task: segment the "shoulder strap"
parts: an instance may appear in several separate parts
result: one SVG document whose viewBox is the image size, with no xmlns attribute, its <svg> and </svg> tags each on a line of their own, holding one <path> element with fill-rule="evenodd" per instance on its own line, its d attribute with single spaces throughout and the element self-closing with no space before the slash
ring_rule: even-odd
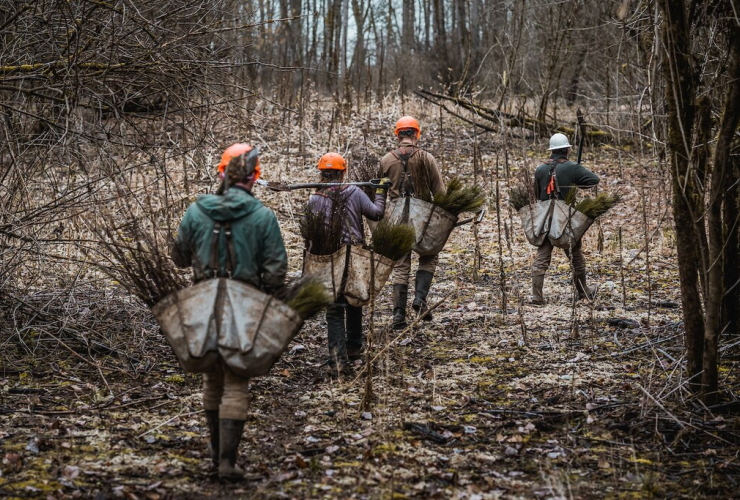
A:
<svg viewBox="0 0 740 500">
<path fill-rule="evenodd" d="M 549 173 L 550 179 L 546 191 L 550 198 L 557 198 L 560 193 L 560 189 L 557 180 L 556 173 L 556 169 L 558 162 L 552 160 L 548 160 L 548 163 L 551 165 Z"/>
<path fill-rule="evenodd" d="M 231 222 L 226 222 L 224 226 L 227 246 L 227 253 L 226 272 L 230 278 L 233 273 L 236 266 L 236 256 L 232 234 Z"/>
<path fill-rule="evenodd" d="M 210 267 L 214 273 L 214 277 L 222 277 L 219 260 L 220 238 L 221 232 L 224 231 L 227 245 L 227 257 L 225 271 L 225 276 L 230 278 L 235 267 L 236 261 L 236 256 L 232 236 L 231 222 L 227 222 L 222 225 L 220 222 L 216 221 L 214 226 L 211 247 L 211 258 Z"/>
<path fill-rule="evenodd" d="M 214 226 L 212 235 L 211 252 L 211 260 L 209 266 L 214 272 L 214 277 L 217 277 L 219 274 L 219 245 L 220 234 L 222 229 L 220 222 L 216 221 Z"/>
<path fill-rule="evenodd" d="M 393 155 L 402 162 L 403 168 L 403 175 L 399 189 L 402 196 L 413 196 L 414 190 L 411 175 L 408 169 L 408 160 L 419 150 L 415 148 L 408 153 L 403 153 L 400 148 L 393 151 Z"/>
<path fill-rule="evenodd" d="M 552 158 L 546 160 L 545 164 L 550 165 L 550 170 L 549 174 L 550 178 L 547 188 L 547 193 L 551 198 L 555 198 L 559 197 L 560 193 L 560 189 L 558 183 L 556 175 L 556 167 L 560 164 L 566 163 L 569 160 L 566 158 L 559 158 L 556 160 Z"/>
</svg>

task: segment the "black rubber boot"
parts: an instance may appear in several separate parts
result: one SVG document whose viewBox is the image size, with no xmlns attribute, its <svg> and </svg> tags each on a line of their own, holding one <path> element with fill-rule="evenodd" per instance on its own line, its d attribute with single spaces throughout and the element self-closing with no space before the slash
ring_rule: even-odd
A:
<svg viewBox="0 0 740 500">
<path fill-rule="evenodd" d="M 218 475 L 220 479 L 233 480 L 238 480 L 244 478 L 244 471 L 236 465 L 238 454 L 238 448 L 246 421 L 230 419 L 220 419 L 220 456 Z"/>
<path fill-rule="evenodd" d="M 346 344 L 347 356 L 350 362 L 361 359 L 364 340 L 362 327 L 363 313 L 362 307 L 355 307 L 348 304 L 346 308 Z"/>
<path fill-rule="evenodd" d="M 219 418 L 219 410 L 205 410 L 206 421 L 208 426 L 210 439 L 209 444 L 209 453 L 211 454 L 212 462 L 215 467 L 219 467 L 219 429 L 220 425 Z"/>
<path fill-rule="evenodd" d="M 544 298 L 543 292 L 543 288 L 545 275 L 532 275 L 532 295 L 530 303 L 534 305 L 545 305 L 546 302 Z"/>
<path fill-rule="evenodd" d="M 393 299 L 394 303 L 393 316 L 393 329 L 398 330 L 402 330 L 407 327 L 406 316 L 406 311 L 408 296 L 408 285 L 398 284 L 393 285 Z"/>
<path fill-rule="evenodd" d="M 345 315 L 346 303 L 342 303 L 336 302 L 327 307 L 326 314 L 328 338 L 329 356 L 329 365 L 334 366 L 342 366 L 348 364 L 347 353 L 346 338 Z"/>
<path fill-rule="evenodd" d="M 415 283 L 415 296 L 412 307 L 418 314 L 422 314 L 422 320 L 427 321 L 431 321 L 433 318 L 431 313 L 427 312 L 427 303 L 426 301 L 433 278 L 433 273 L 426 271 L 417 271 Z"/>
</svg>

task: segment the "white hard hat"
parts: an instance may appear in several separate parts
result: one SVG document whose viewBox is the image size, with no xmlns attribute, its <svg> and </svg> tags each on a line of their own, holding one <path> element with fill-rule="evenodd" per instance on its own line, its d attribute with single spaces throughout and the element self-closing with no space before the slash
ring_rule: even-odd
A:
<svg viewBox="0 0 740 500">
<path fill-rule="evenodd" d="M 556 133 L 550 138 L 549 142 L 549 146 L 548 150 L 554 150 L 572 147 L 568 139 L 564 134 L 560 133 Z"/>
</svg>

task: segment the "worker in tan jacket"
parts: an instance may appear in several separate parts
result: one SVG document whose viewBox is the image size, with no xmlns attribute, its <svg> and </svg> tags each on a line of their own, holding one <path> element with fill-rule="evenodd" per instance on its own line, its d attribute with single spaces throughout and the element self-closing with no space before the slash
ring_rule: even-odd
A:
<svg viewBox="0 0 740 500">
<path fill-rule="evenodd" d="M 412 196 L 429 199 L 436 193 L 445 192 L 446 188 L 435 159 L 431 154 L 416 146 L 420 135 L 420 124 L 414 117 L 404 116 L 396 122 L 395 133 L 398 139 L 398 148 L 385 155 L 381 160 L 381 177 L 388 177 L 393 182 L 388 194 L 391 201 L 399 197 Z M 395 263 L 392 276 L 394 303 L 393 316 L 393 328 L 402 329 L 406 327 L 406 310 L 408 295 L 408 282 L 411 269 L 411 252 Z M 419 256 L 419 264 L 415 281 L 415 297 L 412 304 L 414 310 L 423 315 L 422 319 L 428 321 L 432 319 L 431 313 L 427 313 L 427 298 L 438 260 L 438 255 Z"/>
</svg>

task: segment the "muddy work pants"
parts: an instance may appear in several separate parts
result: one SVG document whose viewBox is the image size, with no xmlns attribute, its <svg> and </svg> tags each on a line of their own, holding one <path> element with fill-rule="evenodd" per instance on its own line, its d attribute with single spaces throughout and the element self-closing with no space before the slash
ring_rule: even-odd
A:
<svg viewBox="0 0 740 500">
<path fill-rule="evenodd" d="M 337 301 L 328 307 L 326 313 L 328 332 L 329 356 L 329 365 L 348 364 L 348 353 L 358 353 L 362 348 L 363 343 L 362 320 L 362 307 L 356 307 L 348 304 L 344 296 L 340 296 Z"/>
<path fill-rule="evenodd" d="M 219 410 L 219 418 L 243 421 L 247 419 L 247 413 L 250 399 L 249 390 L 249 379 L 237 376 L 226 367 L 222 360 L 218 360 L 212 371 L 204 374 L 203 395 L 204 410 Z"/>
<path fill-rule="evenodd" d="M 408 285 L 409 278 L 411 271 L 411 254 L 414 252 L 411 252 L 396 262 L 392 273 L 391 280 L 393 285 Z M 429 256 L 420 256 L 418 271 L 427 271 L 434 274 L 438 263 L 438 255 L 433 255 Z"/>
<path fill-rule="evenodd" d="M 542 245 L 538 249 L 537 254 L 532 267 L 532 276 L 541 276 L 545 275 L 550 265 L 552 254 L 554 247 L 547 237 Z M 585 259 L 582 250 L 582 240 L 579 240 L 572 250 L 572 259 L 570 249 L 564 249 L 566 255 L 572 263 L 573 274 L 576 276 L 585 274 L 586 270 L 585 265 Z"/>
</svg>

